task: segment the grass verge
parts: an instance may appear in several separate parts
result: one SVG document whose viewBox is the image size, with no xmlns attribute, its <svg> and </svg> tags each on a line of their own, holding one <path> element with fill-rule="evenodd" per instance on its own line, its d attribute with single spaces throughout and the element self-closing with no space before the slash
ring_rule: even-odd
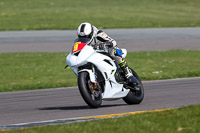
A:
<svg viewBox="0 0 200 133">
<path fill-rule="evenodd" d="M 86 21 L 90 22 L 98 27 L 103 28 L 125 28 L 148 27 L 191 27 L 200 26 L 200 16 L 199 18 L 200 10 L 200 1 L 198 0 L 135 0 L 80 0 L 41 0 L 0 0 L 0 30 L 34 30 L 57 29 L 76 29 L 80 23 Z"/>
<path fill-rule="evenodd" d="M 37 89 L 48 88 L 62 87 L 77 86 L 77 81 L 76 77 L 70 68 L 64 69 L 66 53 L 0 53 L 0 92 L 10 91 L 25 90 Z M 142 80 L 150 80 L 167 79 L 187 77 L 193 77 L 200 76 L 200 65 L 199 61 L 200 57 L 200 51 L 172 50 L 173 51 L 150 52 L 131 52 L 127 54 L 126 60 L 131 68 L 132 68 L 138 73 Z"/>
<path fill-rule="evenodd" d="M 124 132 L 129 133 L 163 133 L 196 133 L 200 132 L 200 126 L 199 128 L 200 118 L 200 105 L 196 105 L 194 106 L 184 107 L 182 108 L 171 110 L 160 112 L 146 113 L 134 115 L 129 115 L 124 117 L 108 119 L 96 120 L 85 122 L 77 123 L 65 124 L 53 126 L 36 127 L 24 129 L 22 130 L 15 130 L 8 132 L 11 133 L 55 133 L 53 132 L 60 133 L 75 133 L 79 132 L 88 133 L 103 133 L 101 132 L 108 133 L 120 133 Z"/>
</svg>

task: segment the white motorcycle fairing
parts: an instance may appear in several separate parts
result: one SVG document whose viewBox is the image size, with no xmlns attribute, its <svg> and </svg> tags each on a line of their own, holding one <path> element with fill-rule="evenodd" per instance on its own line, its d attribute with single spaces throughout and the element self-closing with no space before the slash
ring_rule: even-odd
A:
<svg viewBox="0 0 200 133">
<path fill-rule="evenodd" d="M 126 96 L 130 90 L 123 87 L 123 84 L 119 84 L 116 80 L 114 75 L 117 69 L 117 68 L 113 60 L 109 57 L 105 55 L 99 53 L 94 50 L 92 46 L 86 45 L 80 52 L 78 55 L 78 56 L 72 53 L 69 54 L 66 59 L 67 64 L 71 67 L 74 73 L 78 76 L 78 73 L 83 71 L 87 71 L 89 74 L 91 82 L 95 83 L 96 79 L 95 77 L 95 73 L 92 70 L 88 69 L 83 69 L 79 71 L 78 72 L 78 67 L 82 66 L 88 63 L 92 63 L 95 67 L 96 66 L 103 76 L 105 80 L 104 92 L 102 94 L 102 99 L 105 100 L 110 100 L 115 99 L 122 98 Z"/>
</svg>

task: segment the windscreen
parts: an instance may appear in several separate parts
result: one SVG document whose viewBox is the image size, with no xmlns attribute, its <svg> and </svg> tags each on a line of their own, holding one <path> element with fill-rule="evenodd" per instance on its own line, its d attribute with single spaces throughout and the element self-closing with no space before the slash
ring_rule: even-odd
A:
<svg viewBox="0 0 200 133">
<path fill-rule="evenodd" d="M 72 49 L 72 53 L 74 53 L 78 52 L 84 48 L 86 44 L 87 45 L 89 42 L 90 44 L 90 39 L 89 38 L 85 38 L 81 37 L 83 38 L 80 37 L 78 38 L 74 41 L 74 45 Z"/>
</svg>

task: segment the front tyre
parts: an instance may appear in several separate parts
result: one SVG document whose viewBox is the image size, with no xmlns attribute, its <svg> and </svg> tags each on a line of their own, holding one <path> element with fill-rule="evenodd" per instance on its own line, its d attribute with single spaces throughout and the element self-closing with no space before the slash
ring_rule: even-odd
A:
<svg viewBox="0 0 200 133">
<path fill-rule="evenodd" d="M 90 81 L 89 73 L 85 71 L 81 72 L 80 72 L 78 76 L 78 84 L 79 90 L 81 94 L 81 95 L 84 100 L 90 107 L 95 108 L 99 108 L 97 107 L 101 106 L 102 100 L 101 92 L 99 87 Z"/>
<path fill-rule="evenodd" d="M 138 81 L 138 85 L 136 86 L 132 86 L 131 85 L 130 90 L 126 97 L 123 98 L 124 101 L 128 104 L 139 104 L 143 101 L 144 95 L 144 88 L 142 83 L 139 77 L 135 71 L 130 68 L 129 68 L 132 72 L 132 73 L 136 78 Z M 129 89 L 129 87 L 125 87 L 128 89 Z M 136 89 L 133 89 L 134 88 Z"/>
</svg>

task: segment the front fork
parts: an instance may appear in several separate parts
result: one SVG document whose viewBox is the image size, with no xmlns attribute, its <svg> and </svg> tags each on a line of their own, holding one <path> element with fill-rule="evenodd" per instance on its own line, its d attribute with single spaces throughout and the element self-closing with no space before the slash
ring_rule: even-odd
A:
<svg viewBox="0 0 200 133">
<path fill-rule="evenodd" d="M 98 97 L 100 93 L 99 94 L 100 90 L 100 87 L 97 81 L 97 75 L 96 74 L 94 65 L 91 66 L 92 69 L 83 69 L 78 72 L 87 71 L 89 74 L 90 80 L 88 85 L 92 93 L 92 95 L 93 93 L 95 97 Z"/>
<path fill-rule="evenodd" d="M 92 65 L 92 69 L 83 69 L 78 72 L 79 73 L 85 71 L 89 73 L 89 76 L 92 83 L 96 84 L 97 82 L 97 78 L 95 70 L 94 65 Z"/>
</svg>

